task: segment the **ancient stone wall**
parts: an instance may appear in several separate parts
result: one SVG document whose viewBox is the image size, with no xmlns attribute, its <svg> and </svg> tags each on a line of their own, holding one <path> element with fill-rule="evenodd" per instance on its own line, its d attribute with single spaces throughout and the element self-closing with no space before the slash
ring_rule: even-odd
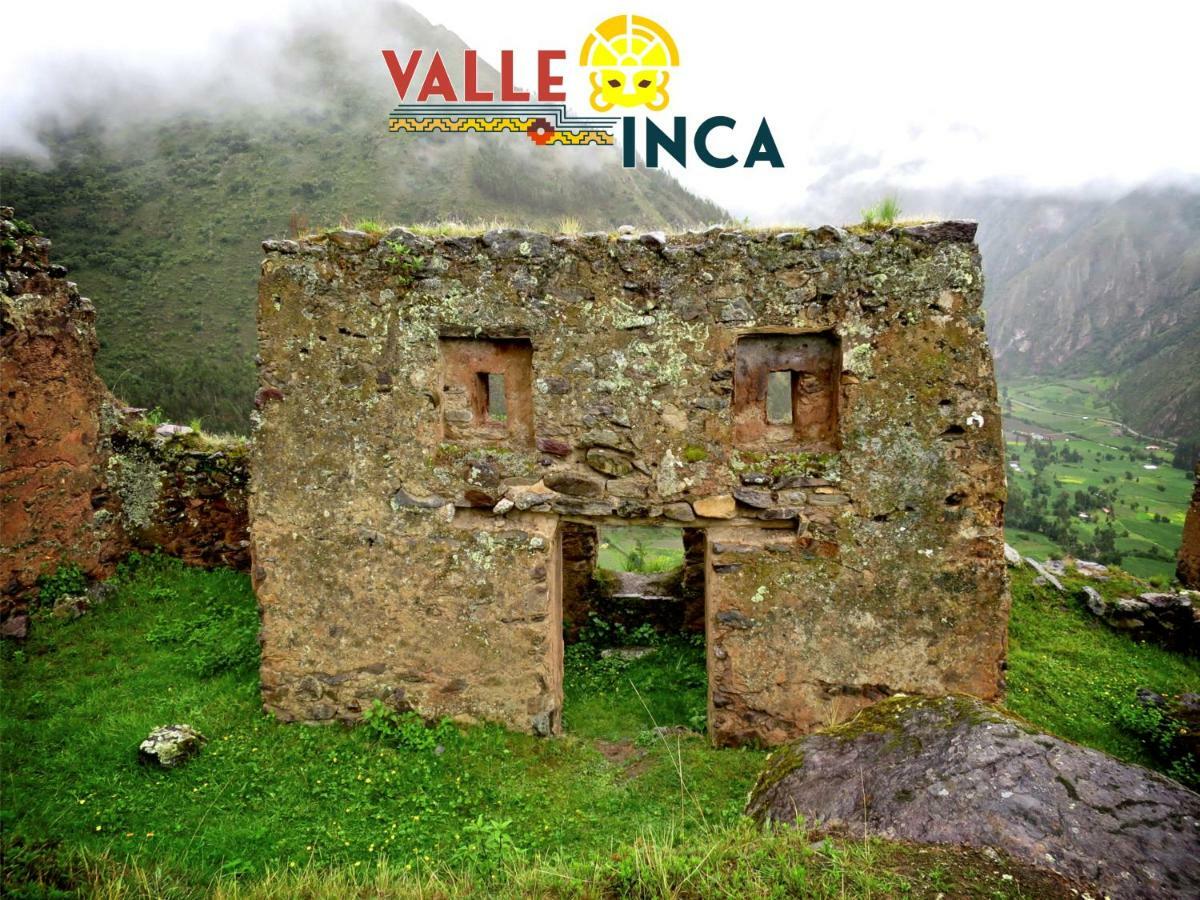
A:
<svg viewBox="0 0 1200 900">
<path fill-rule="evenodd" d="M 564 523 L 682 524 L 703 534 L 711 732 L 717 743 L 780 742 L 893 693 L 966 691 L 991 699 L 1002 691 L 1008 605 L 1002 540 L 1003 450 L 992 363 L 983 333 L 982 284 L 973 224 L 949 222 L 878 231 L 736 232 L 554 236 L 511 230 L 433 239 L 396 228 L 385 240 L 345 230 L 299 242 L 267 241 L 259 298 L 260 378 L 251 503 L 255 581 L 263 616 L 263 694 L 266 707 L 287 720 L 355 719 L 372 698 L 463 720 L 489 719 L 541 734 L 559 727 L 562 632 Z"/>
<path fill-rule="evenodd" d="M 50 243 L 6 208 L 0 211 L 0 412 L 4 432 L 0 463 L 0 620 L 21 615 L 39 576 L 70 562 L 94 577 L 108 575 L 116 561 L 132 550 L 159 547 L 190 562 L 249 568 L 245 441 L 179 433 L 190 429 L 157 429 L 112 397 L 96 373 L 95 307 L 65 278 L 66 270 L 49 262 Z"/>
<path fill-rule="evenodd" d="M 1185 520 L 1180 549 L 1178 554 L 1177 577 L 1184 587 L 1200 591 L 1200 464 L 1198 464 L 1194 472 L 1196 480 L 1190 505 Z"/>
<path fill-rule="evenodd" d="M 97 349 L 94 306 L 65 277 L 66 270 L 49 262 L 50 243 L 6 208 L 0 211 L 0 412 L 4 430 L 0 480 L 0 618 L 10 614 L 18 597 L 32 587 L 38 575 L 66 558 L 97 574 L 118 550 L 112 529 L 96 526 L 95 510 L 103 505 L 100 407 L 108 393 L 95 371 L 94 356 Z"/>
</svg>

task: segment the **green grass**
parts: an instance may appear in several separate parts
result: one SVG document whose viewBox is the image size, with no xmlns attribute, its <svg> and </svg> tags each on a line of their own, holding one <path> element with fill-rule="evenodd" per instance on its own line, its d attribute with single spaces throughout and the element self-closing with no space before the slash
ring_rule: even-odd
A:
<svg viewBox="0 0 1200 900">
<path fill-rule="evenodd" d="M 862 222 L 865 226 L 892 227 L 899 218 L 902 211 L 897 198 L 893 196 L 887 196 L 874 206 L 861 210 Z"/>
<path fill-rule="evenodd" d="M 1050 487 L 1046 505 L 1050 509 L 1058 495 L 1094 487 L 1117 492 L 1110 519 L 1098 503 L 1087 506 L 1088 521 L 1071 512 L 1071 530 L 1084 545 L 1093 540 L 1097 527 L 1111 524 L 1117 534 L 1116 547 L 1122 567 L 1141 577 L 1171 579 L 1192 487 L 1191 473 L 1171 466 L 1172 449 L 1163 441 L 1161 451 L 1146 451 L 1144 447 L 1157 441 L 1124 434 L 1115 423 L 1115 415 L 1108 399 L 1112 379 L 1094 378 L 1067 379 L 1025 378 L 1004 383 L 1002 391 L 1006 430 L 1034 431 L 1054 438 L 1056 451 L 1068 449 L 1081 455 L 1083 460 L 1068 462 L 1056 458 L 1044 467 L 1043 477 Z M 1034 493 L 1035 453 L 1023 442 L 1009 439 L 1006 462 L 1019 464 L 1020 470 L 1008 469 L 1009 485 L 1028 498 Z M 1040 559 L 1065 556 L 1067 549 L 1053 537 L 1009 524 L 1007 540 L 1022 552 Z M 1158 466 L 1148 471 L 1146 464 Z"/>
<path fill-rule="evenodd" d="M 256 606 L 245 574 L 194 569 L 159 556 L 123 565 L 113 598 L 76 621 L 38 614 L 31 639 L 20 649 L 4 644 L 0 734 L 4 748 L 1 815 L 6 893 L 42 897 L 40 885 L 111 896 L 311 897 L 448 895 L 663 896 L 1066 896 L 1043 876 L 966 851 L 844 839 L 823 843 L 801 831 L 763 834 L 750 828 L 739 813 L 765 754 L 755 750 L 714 750 L 694 728 L 703 727 L 705 684 L 703 651 L 697 642 L 669 638 L 640 660 L 604 659 L 587 643 L 569 647 L 565 670 L 565 736 L 549 741 L 492 728 L 412 730 L 282 725 L 261 712 L 257 677 Z M 1009 706 L 1041 727 L 1136 762 L 1159 764 L 1114 722 L 1138 685 L 1169 693 L 1200 687 L 1200 665 L 1109 632 L 1081 613 L 1074 602 L 1032 587 L 1028 572 L 1016 574 L 1009 675 Z M 202 754 L 181 769 L 164 773 L 136 763 L 136 744 L 157 724 L 188 721 L 210 738 Z M 1104 587 L 1110 593 L 1137 585 L 1117 580 Z"/>
<path fill-rule="evenodd" d="M 1120 573 L 1108 582 L 1085 581 L 1069 575 L 1061 579 L 1071 595 L 1061 595 L 1047 587 L 1034 587 L 1032 570 L 1024 568 L 1014 573 L 1007 680 L 1007 707 L 1043 729 L 1067 739 L 1090 746 L 1127 761 L 1161 769 L 1165 766 L 1135 737 L 1117 724 L 1122 711 L 1134 711 L 1136 691 L 1141 686 L 1166 695 L 1200 690 L 1200 658 L 1173 653 L 1149 644 L 1140 643 L 1107 627 L 1086 612 L 1075 595 L 1081 585 L 1089 584 L 1109 599 L 1145 591 L 1146 585 Z"/>
<path fill-rule="evenodd" d="M 684 560 L 684 553 L 681 529 L 676 527 L 624 526 L 603 528 L 600 535 L 601 541 L 597 556 L 597 568 L 613 571 L 633 571 L 645 573 L 667 572 L 680 567 Z"/>
<path fill-rule="evenodd" d="M 705 728 L 707 689 L 703 635 L 693 639 L 678 638 L 653 641 L 657 645 L 651 655 L 632 661 L 613 656 L 601 659 L 598 649 L 584 643 L 569 645 L 566 651 L 564 682 L 564 726 L 569 733 L 587 737 L 636 741 L 643 746 L 656 743 L 651 728 L 681 726 L 702 733 Z"/>
<path fill-rule="evenodd" d="M 370 865 L 383 854 L 397 861 L 442 862 L 473 854 L 470 827 L 482 814 L 484 823 L 499 823 L 521 853 L 593 854 L 641 833 L 686 835 L 735 820 L 764 754 L 711 749 L 701 734 L 639 743 L 626 758 L 608 759 L 588 735 L 605 728 L 586 724 L 586 713 L 612 703 L 622 708 L 597 717 L 619 724 L 608 737 L 629 740 L 659 724 L 674 725 L 703 698 L 703 669 L 691 647 L 665 648 L 659 655 L 624 666 L 592 657 L 575 659 L 566 674 L 568 735 L 549 742 L 487 726 L 464 731 L 439 754 L 409 752 L 375 741 L 366 729 L 283 727 L 261 712 L 256 666 L 256 606 L 246 576 L 226 571 L 209 573 L 156 557 L 123 572 L 115 599 L 77 621 L 39 620 L 25 649 L 4 654 L 3 737 L 5 752 L 3 827 L 6 841 L 38 846 L 49 839 L 74 850 L 157 863 L 196 881 L 223 874 L 260 873 L 271 866 Z M 211 739 L 199 758 L 180 771 L 163 773 L 140 767 L 134 750 L 153 726 L 186 720 Z M 670 682 L 680 670 L 701 685 L 679 710 Z M 652 718 L 629 687 L 631 679 L 648 699 Z M 688 791 L 681 797 L 681 771 Z"/>
</svg>

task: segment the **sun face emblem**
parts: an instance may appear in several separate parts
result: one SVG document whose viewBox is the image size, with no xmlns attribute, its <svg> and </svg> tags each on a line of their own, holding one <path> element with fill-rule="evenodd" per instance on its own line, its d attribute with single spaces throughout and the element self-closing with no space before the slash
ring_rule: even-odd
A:
<svg viewBox="0 0 1200 900">
<path fill-rule="evenodd" d="M 630 14 L 611 17 L 598 25 L 585 40 L 580 55 L 580 65 L 590 69 L 589 77 L 593 90 L 590 99 L 592 108 L 604 113 L 615 106 L 632 107 L 644 106 L 653 111 L 664 109 L 670 100 L 667 88 L 670 67 L 678 66 L 678 53 L 674 40 L 662 26 L 647 18 Z"/>
</svg>

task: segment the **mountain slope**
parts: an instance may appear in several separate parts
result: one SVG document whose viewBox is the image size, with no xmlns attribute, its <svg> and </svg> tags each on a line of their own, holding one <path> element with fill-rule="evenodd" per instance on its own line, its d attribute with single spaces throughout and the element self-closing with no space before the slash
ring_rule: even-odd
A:
<svg viewBox="0 0 1200 900">
<path fill-rule="evenodd" d="M 1017 220 L 1006 232 L 993 222 L 980 232 L 989 282 L 986 302 L 989 334 L 1001 374 L 1101 374 L 1113 377 L 1113 401 L 1124 418 L 1138 430 L 1179 439 L 1200 435 L 1200 194 L 1179 190 L 1139 190 L 1100 207 L 1076 206 L 1070 220 L 1021 265 L 1004 270 L 1005 255 L 998 244 L 1037 240 L 1033 224 Z"/>
<path fill-rule="evenodd" d="M 381 45 L 439 48 L 453 71 L 464 44 L 406 7 L 381 1 L 357 11 L 353 25 L 315 13 L 297 21 L 276 54 L 290 68 L 248 72 L 239 83 L 202 85 L 194 96 L 139 96 L 114 77 L 106 108 L 148 110 L 117 119 L 88 119 L 41 133 L 49 160 L 4 159 L 4 198 L 20 215 L 54 236 L 56 253 L 98 308 L 101 373 L 115 392 L 140 405 L 161 405 L 172 418 L 203 417 L 206 428 L 245 430 L 253 392 L 254 296 L 263 237 L 284 235 L 298 223 L 320 226 L 367 217 L 388 222 L 492 218 L 553 229 L 567 216 L 588 229 L 624 224 L 691 225 L 727 218 L 725 211 L 688 193 L 660 171 L 622 169 L 615 147 L 535 147 L 525 135 L 388 134 L 385 118 L 396 97 L 378 52 Z M 230 47 L 229 70 L 245 72 L 246 48 Z M 482 72 L 481 87 L 498 86 L 498 73 Z"/>
</svg>

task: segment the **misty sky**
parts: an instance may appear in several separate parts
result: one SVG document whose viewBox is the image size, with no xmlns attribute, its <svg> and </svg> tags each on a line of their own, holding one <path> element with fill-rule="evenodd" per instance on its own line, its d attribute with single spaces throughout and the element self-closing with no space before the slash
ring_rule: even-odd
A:
<svg viewBox="0 0 1200 900">
<path fill-rule="evenodd" d="M 710 114 L 732 115 L 742 123 L 737 135 L 713 150 L 744 155 L 759 118 L 767 116 L 787 167 L 713 170 L 694 163 L 676 174 L 687 186 L 739 214 L 766 221 L 830 189 L 884 186 L 901 192 L 989 187 L 1027 190 L 1118 189 L 1150 181 L 1200 178 L 1200 119 L 1194 112 L 1196 35 L 1200 33 L 1200 3 L 907 2 L 705 4 L 692 2 L 644 2 L 628 8 L 660 21 L 677 39 L 682 64 L 672 77 L 672 102 L 665 114 L 686 115 L 693 127 Z M 0 83 L 10 86 L 0 104 L 0 145 L 8 149 L 32 145 L 24 130 L 36 112 L 89 102 L 85 84 L 28 77 L 50 60 L 69 74 L 63 63 L 80 54 L 116 67 L 127 81 L 168 80 L 213 66 L 234 35 L 259 52 L 270 54 L 270 36 L 292 4 L 312 8 L 313 0 L 271 4 L 208 0 L 202 4 L 57 0 L 53 5 L 19 4 L 5 10 L 7 41 L 0 59 Z M 534 51 L 539 47 L 567 49 L 570 104 L 582 113 L 588 94 L 574 58 L 585 33 L 601 19 L 627 9 L 611 3 L 415 1 L 413 7 L 453 31 L 495 64 L 501 47 L 518 50 L 524 83 L 533 83 Z M 357 5 L 349 0 L 325 0 L 331 21 L 352 22 Z M 383 62 L 378 64 L 381 111 L 396 101 Z M 403 35 L 378 34 L 379 47 L 404 48 Z"/>
</svg>

